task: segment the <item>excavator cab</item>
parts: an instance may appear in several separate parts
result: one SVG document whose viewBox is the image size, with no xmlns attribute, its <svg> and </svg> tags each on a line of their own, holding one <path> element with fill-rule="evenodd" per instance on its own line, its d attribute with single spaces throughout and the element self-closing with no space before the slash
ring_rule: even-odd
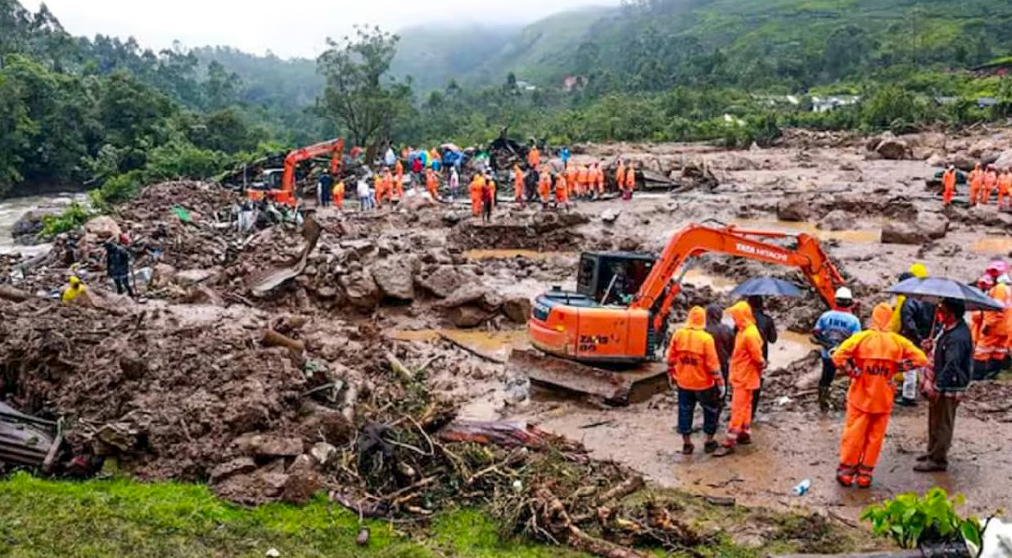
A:
<svg viewBox="0 0 1012 558">
<path fill-rule="evenodd" d="M 656 254 L 642 252 L 586 252 L 581 255 L 578 271 L 577 284 L 577 292 L 586 296 L 602 305 L 616 304 L 627 305 L 629 300 L 636 294 L 648 276 L 656 260 Z"/>
</svg>

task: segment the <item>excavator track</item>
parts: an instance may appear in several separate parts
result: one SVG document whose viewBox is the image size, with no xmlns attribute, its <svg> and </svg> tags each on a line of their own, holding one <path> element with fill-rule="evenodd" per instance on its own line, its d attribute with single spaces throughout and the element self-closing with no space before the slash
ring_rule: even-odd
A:
<svg viewBox="0 0 1012 558">
<path fill-rule="evenodd" d="M 602 399 L 607 404 L 621 406 L 644 401 L 668 388 L 669 384 L 665 367 L 662 363 L 648 362 L 627 370 L 610 370 L 552 356 L 534 349 L 513 349 L 506 366 L 513 372 L 526 375 L 534 385 L 583 394 Z"/>
</svg>

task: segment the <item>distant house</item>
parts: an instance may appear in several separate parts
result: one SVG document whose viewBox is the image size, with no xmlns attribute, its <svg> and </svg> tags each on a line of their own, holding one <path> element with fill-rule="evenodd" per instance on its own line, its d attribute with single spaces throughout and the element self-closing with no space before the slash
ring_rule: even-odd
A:
<svg viewBox="0 0 1012 558">
<path fill-rule="evenodd" d="M 991 61 L 985 64 L 970 68 L 970 70 L 978 76 L 1004 76 L 1012 74 L 1012 57 L 1003 57 Z"/>
<path fill-rule="evenodd" d="M 979 108 L 986 108 L 994 106 L 998 104 L 998 99 L 991 97 L 982 97 L 977 99 L 977 104 Z"/>
<path fill-rule="evenodd" d="M 528 82 L 521 80 L 517 80 L 516 85 L 518 90 L 526 92 L 534 92 L 537 88 L 536 86 Z"/>
<path fill-rule="evenodd" d="M 584 87 L 586 84 L 586 79 L 582 76 L 569 76 L 563 79 L 563 90 L 567 92 L 571 92 L 575 90 Z"/>
<path fill-rule="evenodd" d="M 813 112 L 822 113 L 829 112 L 838 108 L 856 104 L 860 101 L 860 97 L 855 95 L 839 95 L 841 96 L 819 97 L 812 97 L 812 108 Z"/>
<path fill-rule="evenodd" d="M 960 99 L 959 97 L 949 96 L 939 96 L 934 98 L 935 102 L 940 105 L 950 105 L 958 102 Z"/>
</svg>

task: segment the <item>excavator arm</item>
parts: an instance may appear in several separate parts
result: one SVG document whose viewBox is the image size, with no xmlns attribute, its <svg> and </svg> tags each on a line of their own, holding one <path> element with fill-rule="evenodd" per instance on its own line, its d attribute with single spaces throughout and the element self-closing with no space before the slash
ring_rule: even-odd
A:
<svg viewBox="0 0 1012 558">
<path fill-rule="evenodd" d="M 338 139 L 319 143 L 291 151 L 285 159 L 282 181 L 282 195 L 286 200 L 294 199 L 295 179 L 295 169 L 298 164 L 306 160 L 322 155 L 331 154 L 331 173 L 336 174 L 340 169 L 341 155 L 343 151 L 344 139 Z"/>
<path fill-rule="evenodd" d="M 822 249 L 817 239 L 807 234 L 790 235 L 786 233 L 740 229 L 729 227 L 719 229 L 695 224 L 688 226 L 677 233 L 667 245 L 630 305 L 631 308 L 654 310 L 653 325 L 655 330 L 659 330 L 667 317 L 673 300 L 680 290 L 680 284 L 671 280 L 688 259 L 707 253 L 720 253 L 798 268 L 810 282 L 826 304 L 831 307 L 835 307 L 835 289 L 844 283 L 842 276 Z M 792 250 L 758 240 L 765 238 L 789 238 L 797 238 L 797 248 Z"/>
</svg>

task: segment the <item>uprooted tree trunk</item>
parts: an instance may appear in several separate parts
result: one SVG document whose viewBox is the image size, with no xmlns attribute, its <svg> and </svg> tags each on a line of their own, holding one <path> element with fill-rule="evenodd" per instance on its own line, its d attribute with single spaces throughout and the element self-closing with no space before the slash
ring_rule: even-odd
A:
<svg viewBox="0 0 1012 558">
<path fill-rule="evenodd" d="M 573 523 L 563 503 L 547 488 L 542 487 L 537 490 L 536 495 L 539 507 L 539 520 L 540 528 L 553 538 L 567 545 L 582 551 L 607 558 L 647 558 L 647 555 L 636 550 L 624 547 L 608 541 L 590 536 Z"/>
</svg>

